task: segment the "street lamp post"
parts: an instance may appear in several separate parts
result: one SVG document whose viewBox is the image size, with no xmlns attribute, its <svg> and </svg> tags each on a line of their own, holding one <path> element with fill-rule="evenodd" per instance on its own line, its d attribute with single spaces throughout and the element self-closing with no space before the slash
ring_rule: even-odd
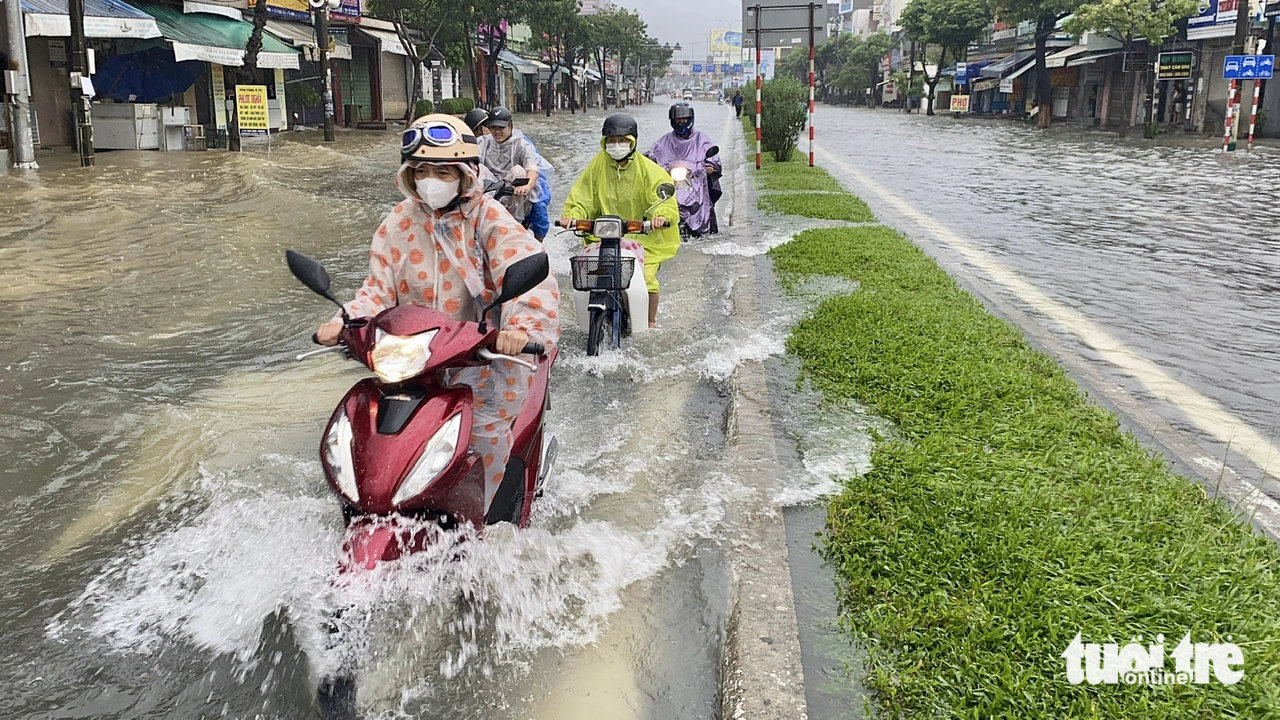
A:
<svg viewBox="0 0 1280 720">
<path fill-rule="evenodd" d="M 323 90 L 323 114 L 324 142 L 336 142 L 334 113 L 335 112 L 329 54 L 329 11 L 338 9 L 341 5 L 341 0 L 309 0 L 315 12 L 315 25 L 318 51 L 319 50 Z"/>
</svg>

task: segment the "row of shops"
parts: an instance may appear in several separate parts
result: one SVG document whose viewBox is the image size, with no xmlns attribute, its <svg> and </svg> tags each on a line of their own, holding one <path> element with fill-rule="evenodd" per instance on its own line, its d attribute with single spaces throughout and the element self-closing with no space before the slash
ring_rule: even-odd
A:
<svg viewBox="0 0 1280 720">
<path fill-rule="evenodd" d="M 1194 18 L 1180 36 L 1169 38 L 1162 47 L 1139 47 L 1128 53 L 1118 41 L 1088 33 L 1077 40 L 1061 34 L 1050 38 L 1045 59 L 1052 89 L 1052 117 L 1088 125 L 1119 126 L 1136 117 L 1136 125 L 1145 122 L 1149 99 L 1155 123 L 1197 132 L 1221 132 L 1230 83 L 1222 78 L 1223 59 L 1231 52 L 1236 14 L 1218 13 L 1216 0 L 1200 19 Z M 987 115 L 1033 116 L 1038 110 L 1035 103 L 1035 60 L 1030 28 L 1002 28 L 997 25 L 991 42 L 971 52 L 966 63 L 943 69 L 934 106 L 942 111 L 952 110 Z M 1180 77 L 1152 81 L 1159 53 L 1174 53 L 1191 64 Z M 1273 117 L 1280 117 L 1280 92 L 1264 96 L 1263 110 Z"/>
<path fill-rule="evenodd" d="M 244 48 L 253 29 L 251 5 L 243 0 L 233 4 L 187 0 L 179 4 L 132 0 L 84 0 L 86 44 L 91 58 L 90 82 L 82 92 L 91 95 L 97 149 L 176 149 L 167 132 L 212 148 L 226 142 L 229 103 L 234 101 L 236 84 L 266 86 L 270 128 L 277 130 L 323 122 L 319 44 L 305 0 L 271 0 L 255 70 L 244 71 Z M 403 119 L 409 109 L 415 77 L 420 84 L 417 97 L 438 101 L 454 97 L 481 97 L 481 102 L 532 111 L 567 102 L 567 92 L 547 99 L 544 89 L 551 67 L 506 49 L 497 54 L 497 94 L 488 100 L 484 81 L 473 91 L 469 68 L 451 68 L 437 55 L 413 70 L 414 58 L 394 23 L 363 15 L 360 0 L 343 0 L 341 8 L 330 12 L 329 52 L 336 119 L 339 126 L 377 128 Z M 21 0 L 26 57 L 2 65 L 22 68 L 30 99 L 33 133 L 37 147 L 71 146 L 74 141 L 73 95 L 69 73 L 70 29 L 67 0 Z M 561 69 L 558 85 L 577 84 L 576 97 L 598 98 L 600 75 L 589 68 Z M 487 53 L 478 47 L 475 71 L 481 79 L 489 69 Z"/>
</svg>

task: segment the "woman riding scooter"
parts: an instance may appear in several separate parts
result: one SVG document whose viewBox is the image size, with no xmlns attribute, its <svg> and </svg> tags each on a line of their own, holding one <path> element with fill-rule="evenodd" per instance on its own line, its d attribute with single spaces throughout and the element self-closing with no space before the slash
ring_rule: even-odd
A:
<svg viewBox="0 0 1280 720">
<path fill-rule="evenodd" d="M 678 165 L 688 171 L 688 178 L 677 186 L 683 229 L 692 237 L 718 232 L 713 202 L 719 198 L 719 180 L 721 173 L 721 162 L 718 156 L 707 157 L 714 146 L 709 136 L 694 128 L 694 108 L 686 102 L 677 102 L 668 110 L 672 131 L 658 139 L 645 155 L 670 172 Z"/>
<path fill-rule="evenodd" d="M 395 206 L 372 237 L 368 279 L 345 309 L 351 318 L 369 317 L 401 303 L 428 306 L 458 319 L 478 320 L 480 311 L 497 296 L 497 283 L 512 263 L 544 251 L 524 227 L 512 217 L 500 203 L 484 195 L 478 172 L 479 154 L 478 142 L 467 126 L 450 115 L 436 114 L 420 118 L 402 135 L 401 164 L 395 183 L 406 199 Z M 475 397 L 471 448 L 484 462 L 486 481 L 486 511 L 501 483 L 511 446 L 511 421 L 519 411 L 533 378 L 529 371 L 507 361 L 496 361 L 489 365 L 452 371 L 451 383 L 471 385 Z M 503 306 L 496 346 L 497 353 L 517 356 L 530 341 L 553 346 L 559 339 L 559 292 L 553 275 L 529 292 Z M 320 326 L 316 338 L 324 345 L 334 345 L 344 324 L 340 315 Z"/>
</svg>

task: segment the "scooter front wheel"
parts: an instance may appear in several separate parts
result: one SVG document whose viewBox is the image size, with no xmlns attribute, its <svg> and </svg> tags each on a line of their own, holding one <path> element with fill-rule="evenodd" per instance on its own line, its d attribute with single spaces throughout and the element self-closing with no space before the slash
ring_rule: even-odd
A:
<svg viewBox="0 0 1280 720">
<path fill-rule="evenodd" d="M 599 307 L 592 307 L 590 311 L 588 327 L 587 352 L 587 356 L 598 356 L 601 344 L 604 338 L 604 324 L 606 313 L 604 309 Z"/>
</svg>

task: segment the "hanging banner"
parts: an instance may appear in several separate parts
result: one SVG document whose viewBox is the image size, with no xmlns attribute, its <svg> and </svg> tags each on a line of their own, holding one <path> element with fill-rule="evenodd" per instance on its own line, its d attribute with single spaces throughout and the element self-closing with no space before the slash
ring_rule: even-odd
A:
<svg viewBox="0 0 1280 720">
<path fill-rule="evenodd" d="M 771 48 L 761 50 L 760 73 L 764 80 L 772 80 L 774 76 L 776 50 Z"/>
<path fill-rule="evenodd" d="M 267 100 L 267 88 L 262 85 L 236 85 L 236 109 L 239 129 L 239 133 L 243 136 L 258 136 L 267 135 L 269 130 L 269 118 Z"/>
</svg>

